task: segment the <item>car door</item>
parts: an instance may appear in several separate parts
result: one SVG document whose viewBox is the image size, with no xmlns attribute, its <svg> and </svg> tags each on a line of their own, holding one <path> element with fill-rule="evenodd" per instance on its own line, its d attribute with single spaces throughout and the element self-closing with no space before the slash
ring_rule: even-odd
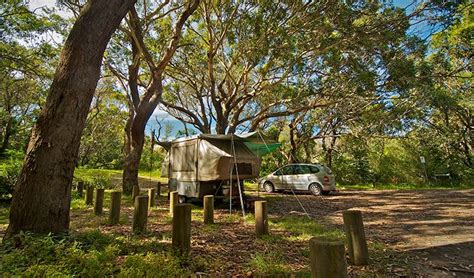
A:
<svg viewBox="0 0 474 278">
<path fill-rule="evenodd" d="M 284 187 L 282 183 L 282 178 L 283 172 L 282 174 L 282 169 L 278 169 L 278 170 L 273 173 L 273 174 L 269 176 L 268 180 L 273 184 L 275 190 L 279 190 L 284 189 Z"/>
<path fill-rule="evenodd" d="M 311 182 L 311 177 L 312 177 L 309 166 L 307 165 L 295 165 L 294 172 L 294 176 L 292 180 L 293 182 L 293 188 L 296 190 L 307 190 L 309 185 Z"/>
<path fill-rule="evenodd" d="M 281 184 L 282 184 L 283 189 L 287 190 L 294 189 L 294 165 L 287 165 L 281 169 L 282 174 L 281 178 L 282 180 Z"/>
</svg>

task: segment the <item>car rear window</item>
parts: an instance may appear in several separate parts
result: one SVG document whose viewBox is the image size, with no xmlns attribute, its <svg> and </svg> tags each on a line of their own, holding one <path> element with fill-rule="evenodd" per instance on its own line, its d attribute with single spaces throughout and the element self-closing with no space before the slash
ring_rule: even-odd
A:
<svg viewBox="0 0 474 278">
<path fill-rule="evenodd" d="M 327 174 L 332 174 L 332 170 L 326 166 L 322 165 L 324 168 Z"/>
<path fill-rule="evenodd" d="M 315 173 L 321 172 L 320 171 L 320 169 L 316 166 L 309 166 L 310 170 L 310 172 L 314 174 Z"/>
</svg>

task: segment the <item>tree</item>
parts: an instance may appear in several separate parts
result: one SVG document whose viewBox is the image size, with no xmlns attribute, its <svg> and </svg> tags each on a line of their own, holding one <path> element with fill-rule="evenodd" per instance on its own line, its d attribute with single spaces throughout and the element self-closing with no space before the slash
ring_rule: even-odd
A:
<svg viewBox="0 0 474 278">
<path fill-rule="evenodd" d="M 110 1 L 91 1 L 87 3 L 74 25 L 64 45 L 59 62 L 48 97 L 32 133 L 26 154 L 23 167 L 14 192 L 10 213 L 10 222 L 6 233 L 7 237 L 23 231 L 62 233 L 68 230 L 72 179 L 78 153 L 80 139 L 89 108 L 100 73 L 101 63 L 105 49 L 112 34 L 119 25 L 121 20 L 134 4 L 135 0 L 112 0 Z"/>
<path fill-rule="evenodd" d="M 418 139 L 428 161 L 428 170 L 431 174 L 450 173 L 453 177 L 466 181 L 472 180 L 474 160 L 473 156 L 474 142 L 474 107 L 473 102 L 474 96 L 472 88 L 473 71 L 472 64 L 472 35 L 474 31 L 473 12 L 473 7 L 471 3 L 467 2 L 458 6 L 451 18 L 450 24 L 443 30 L 435 34 L 431 42 L 432 52 L 424 61 L 424 66 L 428 69 L 423 72 L 424 77 L 430 81 L 420 88 L 418 98 L 413 99 L 420 103 L 417 110 L 420 122 L 414 130 L 413 136 Z"/>
<path fill-rule="evenodd" d="M 337 102 L 346 102 L 354 98 L 378 98 L 374 93 L 380 79 L 377 70 L 383 66 L 380 61 L 387 61 L 391 45 L 397 45 L 408 26 L 408 18 L 401 9 L 385 6 L 377 2 L 354 5 L 344 3 L 310 2 L 303 3 L 295 2 L 288 5 L 282 1 L 244 1 L 219 5 L 212 1 L 206 1 L 199 12 L 200 16 L 188 29 L 183 39 L 183 46 L 172 59 L 169 75 L 173 83 L 167 87 L 164 96 L 163 106 L 171 115 L 205 133 L 233 133 L 237 130 L 254 130 L 270 121 L 321 107 L 329 107 Z M 387 59 L 383 59 L 382 55 L 387 55 Z"/>
<path fill-rule="evenodd" d="M 117 146 L 122 146 L 124 142 L 124 128 L 128 114 L 126 111 L 126 99 L 120 92 L 114 89 L 112 78 L 102 78 L 99 82 L 86 123 L 80 144 L 78 165 L 93 168 L 118 169 L 122 168 L 122 150 Z"/>
<path fill-rule="evenodd" d="M 0 33 L 2 37 L 0 44 L 0 108 L 0 155 L 9 147 L 23 149 L 27 142 L 27 137 L 32 126 L 33 118 L 37 116 L 39 108 L 44 101 L 45 91 L 52 74 L 52 68 L 49 62 L 44 61 L 54 60 L 58 52 L 52 44 L 43 38 L 56 27 L 59 22 L 58 17 L 53 14 L 44 15 L 45 11 L 31 12 L 22 1 L 7 1 L 0 8 Z"/>
<path fill-rule="evenodd" d="M 162 11 L 163 7 L 167 5 L 169 1 L 165 1 L 156 7 L 151 12 L 147 10 L 147 6 L 143 7 L 145 16 L 141 20 L 136 9 L 131 10 L 128 17 L 128 29 L 122 28 L 131 44 L 132 63 L 128 67 L 128 74 L 123 74 L 118 67 L 109 66 L 109 68 L 122 83 L 128 97 L 129 107 L 129 117 L 125 129 L 126 134 L 124 148 L 123 192 L 130 195 L 133 187 L 138 184 L 138 172 L 145 139 L 145 128 L 148 121 L 161 99 L 162 94 L 165 71 L 180 42 L 181 34 L 184 24 L 197 8 L 200 0 L 192 0 L 172 8 L 167 12 Z M 155 30 L 161 40 L 161 45 L 157 46 L 155 40 L 147 40 L 146 38 L 150 29 L 156 28 L 156 21 L 163 18 L 169 23 L 170 18 L 169 13 L 182 7 L 186 7 L 176 20 L 170 35 L 160 29 Z M 141 63 L 145 64 L 145 71 L 150 81 L 145 85 L 140 75 Z M 161 54 L 159 59 L 155 59 L 155 52 Z M 169 42 L 165 36 L 170 36 Z M 167 28 L 159 25 L 158 28 Z"/>
</svg>

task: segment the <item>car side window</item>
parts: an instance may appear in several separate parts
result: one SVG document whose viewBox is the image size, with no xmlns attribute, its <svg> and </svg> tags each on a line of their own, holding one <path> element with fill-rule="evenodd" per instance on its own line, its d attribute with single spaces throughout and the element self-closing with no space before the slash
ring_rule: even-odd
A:
<svg viewBox="0 0 474 278">
<path fill-rule="evenodd" d="M 282 174 L 281 168 L 280 170 L 277 170 L 274 174 L 274 175 L 279 176 L 283 175 Z"/>
<path fill-rule="evenodd" d="M 316 166 L 309 166 L 310 170 L 310 172 L 314 174 L 320 172 L 320 169 Z"/>
<path fill-rule="evenodd" d="M 309 174 L 310 172 L 309 167 L 306 165 L 296 165 L 295 168 L 295 172 L 293 173 L 298 174 Z"/>
<path fill-rule="evenodd" d="M 281 169 L 282 175 L 292 175 L 294 171 L 293 170 L 293 166 L 287 166 Z"/>
</svg>

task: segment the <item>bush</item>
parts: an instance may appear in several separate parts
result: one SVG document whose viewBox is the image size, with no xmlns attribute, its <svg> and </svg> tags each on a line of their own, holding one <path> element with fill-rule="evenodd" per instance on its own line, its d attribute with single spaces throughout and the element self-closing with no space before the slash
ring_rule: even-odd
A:
<svg viewBox="0 0 474 278">
<path fill-rule="evenodd" d="M 11 199 L 15 185 L 21 170 L 22 164 L 20 160 L 9 159 L 11 160 L 2 166 L 3 169 L 0 170 L 0 199 Z"/>
<path fill-rule="evenodd" d="M 157 254 L 149 252 L 145 255 L 139 255 L 139 254 L 128 256 L 123 264 L 120 272 L 119 277 L 174 277 L 178 275 L 184 274 L 181 267 L 179 259 L 175 257 L 168 254 Z"/>
</svg>

